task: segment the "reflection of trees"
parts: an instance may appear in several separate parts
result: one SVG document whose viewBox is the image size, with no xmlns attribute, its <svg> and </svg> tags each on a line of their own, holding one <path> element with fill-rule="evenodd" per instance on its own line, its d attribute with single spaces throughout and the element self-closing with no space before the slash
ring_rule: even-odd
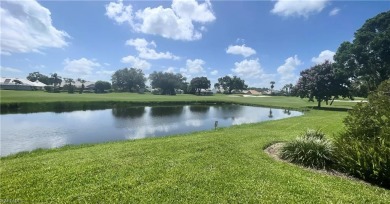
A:
<svg viewBox="0 0 390 204">
<path fill-rule="evenodd" d="M 270 109 L 268 117 L 271 118 L 273 117 L 272 109 Z"/>
<path fill-rule="evenodd" d="M 192 106 L 189 106 L 190 111 L 192 112 L 203 113 L 207 113 L 209 111 L 210 107 L 210 106 L 194 105 L 190 105 Z"/>
<path fill-rule="evenodd" d="M 151 115 L 154 116 L 167 116 L 178 115 L 182 114 L 183 110 L 183 106 L 153 106 L 155 107 L 151 107 Z"/>
<path fill-rule="evenodd" d="M 143 116 L 143 115 L 145 112 L 145 107 L 116 107 L 112 109 L 112 112 L 113 116 L 120 118 L 135 118 Z"/>
<path fill-rule="evenodd" d="M 288 109 L 284 109 L 283 113 L 289 115 L 291 115 L 291 111 Z"/>
</svg>

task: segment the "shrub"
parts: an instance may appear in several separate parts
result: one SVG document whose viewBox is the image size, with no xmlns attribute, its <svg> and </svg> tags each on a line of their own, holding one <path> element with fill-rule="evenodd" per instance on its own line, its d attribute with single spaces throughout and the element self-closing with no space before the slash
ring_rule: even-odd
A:
<svg viewBox="0 0 390 204">
<path fill-rule="evenodd" d="M 335 151 L 337 168 L 341 171 L 365 180 L 374 184 L 389 188 L 390 186 L 390 79 L 381 84 L 376 92 L 370 94 L 368 103 L 361 103 L 356 105 L 349 113 L 344 122 L 347 131 L 340 134 L 335 140 L 336 152 Z"/>
<path fill-rule="evenodd" d="M 44 87 L 45 91 L 46 91 L 50 93 L 51 91 L 52 93 L 54 88 L 51 86 L 46 86 Z"/>
<path fill-rule="evenodd" d="M 331 141 L 327 140 L 322 132 L 318 130 L 307 130 L 304 134 L 292 141 L 287 143 L 282 147 L 281 154 L 281 158 L 300 165 L 312 168 L 321 169 L 328 169 L 332 166 L 333 162 L 333 157 L 334 147 Z"/>
</svg>

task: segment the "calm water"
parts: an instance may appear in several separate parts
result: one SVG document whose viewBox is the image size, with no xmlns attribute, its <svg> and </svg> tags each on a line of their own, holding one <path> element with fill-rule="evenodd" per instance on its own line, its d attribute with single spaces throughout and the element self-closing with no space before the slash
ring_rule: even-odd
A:
<svg viewBox="0 0 390 204">
<path fill-rule="evenodd" d="M 98 143 L 109 141 L 125 140 L 152 137 L 157 137 L 175 134 L 214 129 L 214 123 L 218 120 L 218 127 L 224 127 L 246 123 L 252 123 L 269 120 L 273 120 L 302 115 L 302 113 L 295 111 L 289 111 L 281 109 L 275 109 L 235 105 L 212 106 L 200 105 L 192 105 L 190 106 L 169 106 L 116 108 L 103 110 L 97 110 L 77 111 L 62 113 L 49 112 L 25 114 L 13 114 L 1 115 L 1 147 L 0 151 L 2 156 L 23 151 L 28 151 L 40 148 L 54 148 L 69 144 Z"/>
</svg>

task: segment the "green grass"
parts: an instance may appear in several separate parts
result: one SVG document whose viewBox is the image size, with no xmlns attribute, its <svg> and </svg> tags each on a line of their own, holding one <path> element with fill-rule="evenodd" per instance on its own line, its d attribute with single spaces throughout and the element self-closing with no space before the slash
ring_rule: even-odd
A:
<svg viewBox="0 0 390 204">
<path fill-rule="evenodd" d="M 307 99 L 301 99 L 298 97 L 286 97 L 282 96 L 264 97 L 240 97 L 237 95 L 232 95 L 238 97 L 232 97 L 228 95 L 221 94 L 217 94 L 213 96 L 199 96 L 184 94 L 180 94 L 175 96 L 155 95 L 150 94 L 122 93 L 95 94 L 91 93 L 83 94 L 53 93 L 49 93 L 41 91 L 16 91 L 0 90 L 1 102 L 2 105 L 22 103 L 29 103 L 33 104 L 40 103 L 66 102 L 77 103 L 102 102 L 117 102 L 121 103 L 125 102 L 130 103 L 173 103 L 178 102 L 182 103 L 187 102 L 187 103 L 204 102 L 221 102 L 245 104 L 272 107 L 282 107 L 300 109 L 310 107 L 316 107 L 317 103 L 308 101 Z M 338 102 L 334 102 L 333 106 L 326 106 L 325 103 L 321 104 L 325 107 L 329 107 L 335 109 L 342 109 L 349 108 L 356 103 Z"/>
<path fill-rule="evenodd" d="M 41 202 L 61 202 L 146 203 L 344 203 L 386 203 L 390 198 L 390 191 L 349 179 L 332 176 L 315 172 L 287 163 L 275 160 L 262 151 L 269 142 L 291 140 L 307 129 L 320 129 L 330 136 L 342 130 L 342 121 L 347 112 L 315 110 L 311 110 L 303 116 L 275 121 L 222 128 L 215 131 L 206 131 L 177 136 L 91 145 L 71 146 L 49 150 L 42 150 L 1 158 L 0 179 L 1 184 L 0 201 Z M 296 98 L 291 98 L 292 104 L 286 101 L 287 97 L 279 98 L 255 101 L 244 99 L 231 99 L 259 105 L 273 102 L 283 106 L 298 108 L 307 106 L 306 102 Z M 159 100 L 177 100 L 181 97 L 190 101 L 194 96 L 165 97 L 148 95 L 112 94 L 117 99 L 122 97 L 126 100 L 132 101 L 139 97 L 146 101 Z M 225 96 L 215 96 L 215 100 L 231 100 Z M 103 100 L 103 95 L 89 97 L 102 97 L 94 100 Z M 35 99 L 31 102 L 39 102 L 40 99 Z M 8 102 L 12 102 L 12 98 L 7 98 Z M 69 95 L 64 94 L 64 99 Z"/>
</svg>

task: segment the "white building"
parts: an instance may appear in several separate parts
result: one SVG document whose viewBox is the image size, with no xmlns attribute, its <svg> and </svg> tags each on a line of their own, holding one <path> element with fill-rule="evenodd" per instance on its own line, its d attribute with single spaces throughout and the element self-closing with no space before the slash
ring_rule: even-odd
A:
<svg viewBox="0 0 390 204">
<path fill-rule="evenodd" d="M 9 90 L 31 90 L 42 89 L 47 85 L 38 81 L 33 82 L 26 79 L 19 78 L 5 77 L 1 77 L 0 84 L 0 89 Z"/>
</svg>

